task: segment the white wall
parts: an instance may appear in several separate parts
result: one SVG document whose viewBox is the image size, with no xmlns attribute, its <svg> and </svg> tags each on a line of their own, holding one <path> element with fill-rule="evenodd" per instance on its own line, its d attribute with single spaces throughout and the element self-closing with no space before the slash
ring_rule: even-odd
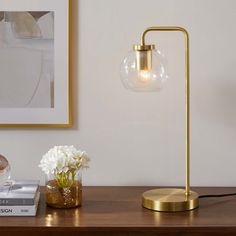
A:
<svg viewBox="0 0 236 236">
<path fill-rule="evenodd" d="M 235 106 L 236 94 L 236 61 L 235 57 L 236 47 L 236 30 L 235 26 L 236 16 L 236 0 L 106 0 L 74 0 L 73 13 L 74 35 L 73 39 L 74 55 L 73 68 L 74 98 L 74 128 L 67 130 L 31 129 L 1 129 L 0 134 L 0 152 L 9 158 L 14 178 L 40 178 L 43 184 L 44 176 L 37 166 L 43 154 L 53 145 L 66 144 L 73 144 L 79 148 L 87 150 L 92 159 L 91 168 L 84 173 L 84 185 L 184 185 L 184 87 L 183 38 L 181 34 L 175 33 L 151 33 L 147 40 L 158 45 L 168 58 L 169 73 L 171 77 L 166 86 L 160 93 L 136 93 L 128 91 L 123 88 L 119 78 L 119 66 L 123 57 L 131 48 L 133 43 L 138 43 L 141 32 L 148 26 L 169 25 L 178 25 L 187 28 L 190 34 L 191 47 L 191 185 L 231 186 L 236 185 L 236 110 Z"/>
</svg>

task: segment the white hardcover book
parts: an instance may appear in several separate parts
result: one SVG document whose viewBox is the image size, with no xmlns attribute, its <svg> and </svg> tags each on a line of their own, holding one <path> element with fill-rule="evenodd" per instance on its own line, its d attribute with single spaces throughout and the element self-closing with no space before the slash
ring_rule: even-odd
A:
<svg viewBox="0 0 236 236">
<path fill-rule="evenodd" d="M 4 186 L 0 186 L 0 205 L 3 206 L 7 206 L 26 205 L 35 205 L 36 195 L 37 192 L 39 187 L 39 181 L 27 180 L 25 181 L 11 181 L 7 182 Z"/>
<path fill-rule="evenodd" d="M 36 198 L 35 205 L 25 205 L 7 206 L 0 206 L 0 216 L 34 216 L 36 215 L 39 202 L 40 196 L 40 192 L 38 191 Z"/>
</svg>

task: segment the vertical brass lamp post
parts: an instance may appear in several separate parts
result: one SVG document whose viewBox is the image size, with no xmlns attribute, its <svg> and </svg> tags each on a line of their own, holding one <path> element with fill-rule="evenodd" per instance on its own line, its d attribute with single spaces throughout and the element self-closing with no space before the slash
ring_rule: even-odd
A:
<svg viewBox="0 0 236 236">
<path fill-rule="evenodd" d="M 151 31 L 176 31 L 184 34 L 185 44 L 185 99 L 186 121 L 186 145 L 185 149 L 186 155 L 185 159 L 186 163 L 185 189 L 171 188 L 166 188 L 154 189 L 143 193 L 142 202 L 144 207 L 152 210 L 161 211 L 169 211 L 173 212 L 191 210 L 198 207 L 198 194 L 190 190 L 190 86 L 189 53 L 189 34 L 183 27 L 150 27 L 145 30 L 142 35 L 140 44 L 134 45 L 133 50 L 124 60 L 121 69 L 121 76 L 124 86 L 134 91 L 157 91 L 161 89 L 163 83 L 168 77 L 165 66 L 165 61 L 163 56 L 159 50 L 155 50 L 155 45 L 145 44 L 145 38 L 146 34 Z"/>
</svg>

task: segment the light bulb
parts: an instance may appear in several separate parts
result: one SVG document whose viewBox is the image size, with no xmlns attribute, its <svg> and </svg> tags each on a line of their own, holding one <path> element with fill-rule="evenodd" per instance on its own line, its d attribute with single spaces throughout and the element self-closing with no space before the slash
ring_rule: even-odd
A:
<svg viewBox="0 0 236 236">
<path fill-rule="evenodd" d="M 166 61 L 164 57 L 159 50 L 152 50 L 152 57 L 150 69 L 149 66 L 145 69 L 140 68 L 140 60 L 137 60 L 137 52 L 133 51 L 129 52 L 127 56 L 123 61 L 120 68 L 121 81 L 125 87 L 134 91 L 158 91 L 162 88 L 164 83 L 168 79 L 167 68 L 166 70 L 167 65 Z M 142 62 L 144 61 L 146 60 L 142 60 Z"/>
<path fill-rule="evenodd" d="M 150 72 L 147 70 L 141 70 L 137 73 L 139 73 L 138 78 L 141 82 L 148 83 L 150 79 Z"/>
</svg>

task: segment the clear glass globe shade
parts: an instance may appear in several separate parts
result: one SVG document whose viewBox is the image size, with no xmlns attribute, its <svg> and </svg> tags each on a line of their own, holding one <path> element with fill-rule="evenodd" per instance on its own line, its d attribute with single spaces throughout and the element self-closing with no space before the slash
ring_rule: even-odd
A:
<svg viewBox="0 0 236 236">
<path fill-rule="evenodd" d="M 139 70 L 135 51 L 130 51 L 127 56 L 128 57 L 125 57 L 121 65 L 120 70 L 121 81 L 125 87 L 134 91 L 156 91 L 160 90 L 163 86 L 164 82 L 168 79 L 167 69 L 167 63 L 165 58 L 162 53 L 158 50 L 152 50 L 152 68 L 149 70 Z"/>
</svg>

